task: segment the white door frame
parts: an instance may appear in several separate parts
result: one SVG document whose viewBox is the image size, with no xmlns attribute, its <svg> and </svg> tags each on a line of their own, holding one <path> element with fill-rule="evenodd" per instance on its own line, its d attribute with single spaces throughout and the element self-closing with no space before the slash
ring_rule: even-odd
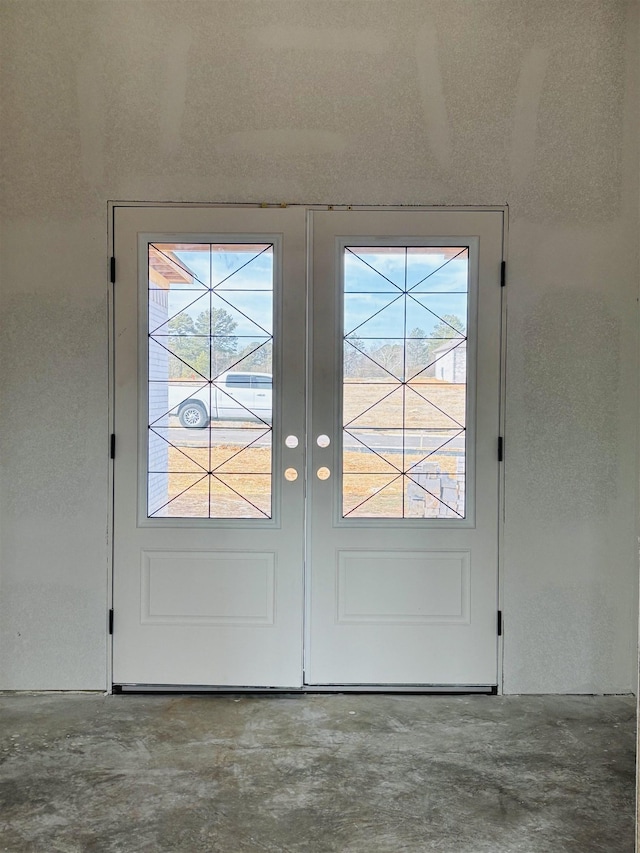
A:
<svg viewBox="0 0 640 853">
<path fill-rule="evenodd" d="M 108 511 L 107 522 L 108 540 L 105 630 L 107 636 L 106 653 L 106 693 L 112 693 L 113 651 L 112 635 L 113 601 L 113 556 L 114 538 L 113 475 L 114 467 L 112 454 L 115 417 L 115 392 L 114 377 L 115 347 L 114 282 L 118 280 L 114 262 L 115 216 L 117 208 L 162 208 L 166 209 L 213 208 L 280 208 L 284 206 L 301 207 L 308 211 L 315 210 L 393 211 L 398 210 L 465 212 L 494 211 L 502 214 L 502 228 L 503 286 L 505 282 L 505 270 L 508 246 L 508 205 L 409 206 L 304 204 L 286 205 L 279 203 L 203 203 L 124 200 L 108 202 L 107 231 L 108 255 L 106 269 L 108 304 L 108 371 L 109 393 L 107 446 L 109 454 L 108 477 Z M 500 329 L 500 394 L 499 429 L 504 441 L 506 431 L 505 414 L 506 362 L 507 356 L 506 289 L 502 290 Z M 498 569 L 498 608 L 503 614 L 504 492 L 504 463 L 502 459 L 499 473 Z M 503 630 L 498 638 L 498 655 L 497 666 L 498 680 L 497 693 L 502 695 L 504 660 L 504 619 Z M 307 356 L 307 381 L 309 378 L 312 329 L 309 324 L 310 312 L 309 276 L 307 276 L 307 323 L 308 327 Z M 307 265 L 310 270 L 311 237 L 309 233 Z M 307 420 L 310 415 L 311 402 L 307 394 Z M 309 692 L 316 692 L 324 688 L 312 687 Z"/>
</svg>

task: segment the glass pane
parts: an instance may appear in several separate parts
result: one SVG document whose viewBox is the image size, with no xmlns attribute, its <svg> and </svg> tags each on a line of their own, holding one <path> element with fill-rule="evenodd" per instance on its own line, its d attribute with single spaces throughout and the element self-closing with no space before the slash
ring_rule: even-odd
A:
<svg viewBox="0 0 640 853">
<path fill-rule="evenodd" d="M 468 247 L 407 247 L 407 282 L 409 290 L 414 293 L 437 293 L 468 292 Z"/>
<path fill-rule="evenodd" d="M 465 502 L 468 285 L 468 247 L 353 247 L 345 247 L 343 292 L 343 422 L 342 485 L 343 518 L 465 518 Z"/>
<path fill-rule="evenodd" d="M 272 430 L 273 246 L 269 244 L 151 243 L 148 252 L 149 287 L 148 294 L 148 516 L 194 518 L 270 518 L 272 513 Z"/>
</svg>

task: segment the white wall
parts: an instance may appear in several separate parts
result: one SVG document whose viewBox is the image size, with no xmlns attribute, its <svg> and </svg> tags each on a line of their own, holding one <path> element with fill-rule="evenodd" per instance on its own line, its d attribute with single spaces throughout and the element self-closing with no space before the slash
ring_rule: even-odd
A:
<svg viewBox="0 0 640 853">
<path fill-rule="evenodd" d="M 634 690 L 637 613 L 636 480 L 638 229 L 638 4 L 621 0 L 323 0 L 167 0 L 2 0 L 4 185 L 2 240 L 2 307 L 0 688 L 104 688 L 106 679 L 108 366 L 107 355 L 107 199 L 395 204 L 510 204 L 504 555 L 505 689 L 514 692 Z"/>
</svg>

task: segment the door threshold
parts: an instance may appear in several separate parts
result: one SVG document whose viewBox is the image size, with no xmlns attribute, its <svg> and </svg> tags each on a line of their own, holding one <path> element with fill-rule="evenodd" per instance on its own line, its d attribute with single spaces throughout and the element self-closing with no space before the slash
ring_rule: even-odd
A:
<svg viewBox="0 0 640 853">
<path fill-rule="evenodd" d="M 359 684 L 307 685 L 296 687 L 181 685 L 142 684 L 113 684 L 112 691 L 114 695 L 133 694 L 180 694 L 184 695 L 203 694 L 230 695 L 242 694 L 261 695 L 345 694 L 379 694 L 396 695 L 400 694 L 419 695 L 457 695 L 462 694 L 497 695 L 497 685 L 440 685 L 392 684 L 371 685 Z"/>
<path fill-rule="evenodd" d="M 497 695 L 497 685 L 441 685 L 399 684 L 366 685 L 356 684 L 345 684 L 343 685 L 305 685 L 304 691 L 308 693 L 344 693 L 369 694 L 373 693 L 392 694 L 412 694 L 416 695 L 431 694 L 435 695 L 468 694 Z"/>
<path fill-rule="evenodd" d="M 304 687 L 278 687 L 256 686 L 231 686 L 197 685 L 147 684 L 113 684 L 112 691 L 115 695 L 126 694 L 226 694 L 254 694 L 258 695 L 285 694 L 300 694 L 305 692 Z"/>
</svg>

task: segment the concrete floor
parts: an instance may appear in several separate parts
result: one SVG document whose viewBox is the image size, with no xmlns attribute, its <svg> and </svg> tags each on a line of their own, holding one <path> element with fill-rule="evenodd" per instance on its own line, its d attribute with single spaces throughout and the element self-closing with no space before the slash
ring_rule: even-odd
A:
<svg viewBox="0 0 640 853">
<path fill-rule="evenodd" d="M 478 697 L 316 695 L 286 696 L 194 696 L 0 695 L 0 850 L 16 853 L 100 853 L 108 851 L 169 851 L 237 853 L 273 851 L 292 853 L 397 853 L 437 850 L 446 853 L 596 853 L 632 853 L 634 846 L 634 786 L 635 700 L 631 697 Z"/>
</svg>

